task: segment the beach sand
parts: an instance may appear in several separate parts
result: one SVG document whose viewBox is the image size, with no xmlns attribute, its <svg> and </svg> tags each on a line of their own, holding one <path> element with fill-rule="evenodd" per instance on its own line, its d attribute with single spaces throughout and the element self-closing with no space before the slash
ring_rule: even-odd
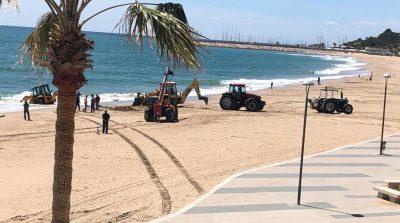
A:
<svg viewBox="0 0 400 223">
<path fill-rule="evenodd" d="M 251 113 L 244 111 L 222 111 L 218 106 L 219 96 L 211 96 L 209 106 L 197 101 L 190 102 L 179 109 L 180 121 L 176 123 L 146 123 L 143 119 L 143 108 L 128 112 L 110 111 L 112 122 L 109 126 L 113 129 L 109 135 L 96 135 L 96 129 L 101 121 L 100 114 L 77 113 L 75 142 L 71 222 L 145 222 L 176 210 L 192 202 L 229 176 L 237 172 L 266 164 L 271 164 L 294 158 L 299 157 L 301 142 L 305 91 L 303 86 L 290 86 L 271 90 L 257 91 L 268 104 L 263 112 Z M 5 118 L 0 118 L 0 222 L 49 222 L 52 194 L 55 109 L 31 110 L 32 122 L 24 122 L 22 113 L 7 113 Z M 389 81 L 385 134 L 400 132 L 399 118 L 400 102 L 399 90 L 400 80 L 399 70 L 400 58 L 353 54 L 351 56 L 368 63 L 368 69 L 375 73 L 372 83 L 368 81 L 366 76 L 329 81 L 330 86 L 345 88 L 344 94 L 354 106 L 353 115 L 335 114 L 320 114 L 313 110 L 309 110 L 306 146 L 306 154 L 311 154 L 362 141 L 380 136 L 384 85 L 383 72 L 389 72 L 394 75 Z M 315 85 L 310 92 L 310 96 L 318 96 L 320 87 Z"/>
</svg>

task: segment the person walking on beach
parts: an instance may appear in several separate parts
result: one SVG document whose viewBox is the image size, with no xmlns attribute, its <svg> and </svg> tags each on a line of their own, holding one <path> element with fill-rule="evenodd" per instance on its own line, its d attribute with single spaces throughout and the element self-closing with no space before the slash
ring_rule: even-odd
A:
<svg viewBox="0 0 400 223">
<path fill-rule="evenodd" d="M 89 113 L 95 113 L 95 99 L 93 94 L 91 94 L 91 112 Z"/>
<path fill-rule="evenodd" d="M 271 90 L 273 90 L 273 87 L 274 83 L 272 81 L 270 85 Z"/>
<path fill-rule="evenodd" d="M 25 101 L 23 106 L 24 108 L 24 120 L 27 121 L 31 121 L 30 117 L 29 108 L 29 103 L 28 105 L 27 101 Z"/>
<path fill-rule="evenodd" d="M 369 79 L 370 82 L 372 82 L 373 74 L 372 72 Z"/>
<path fill-rule="evenodd" d="M 96 101 L 96 110 L 100 110 L 99 109 L 100 98 L 98 94 L 96 94 L 95 103 Z"/>
<path fill-rule="evenodd" d="M 76 107 L 80 113 L 80 95 L 81 95 L 79 91 L 77 91 L 76 96 Z"/>
<path fill-rule="evenodd" d="M 89 96 L 85 95 L 84 100 L 84 107 L 83 112 L 87 113 L 85 112 L 87 112 L 88 101 L 88 97 Z"/>
<path fill-rule="evenodd" d="M 102 132 L 106 134 L 108 134 L 108 124 L 110 119 L 110 115 L 107 113 L 107 109 L 103 114 L 102 117 L 103 121 L 103 125 Z"/>
<path fill-rule="evenodd" d="M 318 85 L 321 85 L 321 78 L 319 76 L 317 81 L 318 83 Z"/>
</svg>

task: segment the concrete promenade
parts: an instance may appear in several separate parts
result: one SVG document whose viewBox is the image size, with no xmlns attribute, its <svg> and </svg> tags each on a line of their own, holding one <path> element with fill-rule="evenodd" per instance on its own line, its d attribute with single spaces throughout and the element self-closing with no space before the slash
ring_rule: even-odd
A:
<svg viewBox="0 0 400 223">
<path fill-rule="evenodd" d="M 379 156 L 379 140 L 373 140 L 356 145 L 341 148 L 324 153 L 310 156 L 305 159 L 303 184 L 302 205 L 296 205 L 298 184 L 299 160 L 291 161 L 272 166 L 264 167 L 234 176 L 221 186 L 201 199 L 195 204 L 187 207 L 172 215 L 158 220 L 165 223 L 258 223 L 271 222 L 275 223 L 282 222 L 308 223 L 343 222 L 367 222 L 396 223 L 400 222 L 400 205 L 377 198 L 377 192 L 373 191 L 373 186 L 383 186 L 385 180 L 400 180 L 400 135 L 394 135 L 387 138 L 386 156 Z"/>
</svg>

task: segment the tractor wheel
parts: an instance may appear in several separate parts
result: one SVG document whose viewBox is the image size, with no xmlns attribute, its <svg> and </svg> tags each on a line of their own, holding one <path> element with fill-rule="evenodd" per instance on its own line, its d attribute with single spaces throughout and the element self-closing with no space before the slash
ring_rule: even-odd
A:
<svg viewBox="0 0 400 223">
<path fill-rule="evenodd" d="M 343 109 L 345 114 L 352 114 L 353 110 L 353 106 L 349 104 L 345 104 L 347 105 L 344 105 Z"/>
<path fill-rule="evenodd" d="M 259 102 L 255 99 L 250 99 L 246 101 L 246 110 L 251 112 L 255 112 L 259 111 Z"/>
<path fill-rule="evenodd" d="M 144 112 L 144 118 L 146 122 L 153 122 L 154 120 L 154 108 L 151 106 L 150 106 L 146 108 Z"/>
<path fill-rule="evenodd" d="M 226 110 L 239 110 L 237 109 L 236 100 L 230 95 L 223 95 L 220 100 L 219 104 L 220 104 L 221 109 Z"/>
<path fill-rule="evenodd" d="M 41 97 L 39 98 L 36 99 L 36 104 L 45 104 L 44 98 Z"/>
<path fill-rule="evenodd" d="M 136 97 L 135 96 L 134 101 L 132 105 L 134 106 L 138 106 L 141 105 L 141 104 L 143 100 L 144 99 L 138 98 L 140 97 Z"/>
<path fill-rule="evenodd" d="M 261 105 L 261 103 L 259 103 L 260 105 L 258 109 L 258 111 L 262 111 L 263 110 L 265 105 Z"/>
<path fill-rule="evenodd" d="M 176 113 L 172 108 L 168 108 L 167 110 L 166 108 L 165 115 L 167 122 L 173 122 L 175 121 Z"/>
<path fill-rule="evenodd" d="M 325 103 L 324 106 L 324 111 L 327 113 L 334 113 L 335 109 L 336 111 L 335 104 L 333 102 L 329 101 Z"/>
</svg>

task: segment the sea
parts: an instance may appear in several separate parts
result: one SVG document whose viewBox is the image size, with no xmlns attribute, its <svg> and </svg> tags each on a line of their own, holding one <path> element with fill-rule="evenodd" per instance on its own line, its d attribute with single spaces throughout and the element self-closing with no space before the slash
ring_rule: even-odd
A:
<svg viewBox="0 0 400 223">
<path fill-rule="evenodd" d="M 174 68 L 174 76 L 172 80 L 177 82 L 178 90 L 183 90 L 195 78 L 199 79 L 202 95 L 220 94 L 227 90 L 229 83 L 243 83 L 247 85 L 249 90 L 257 90 L 269 88 L 271 83 L 276 87 L 299 84 L 306 80 L 315 80 L 319 77 L 323 80 L 339 79 L 345 77 L 362 75 L 366 74 L 365 64 L 357 61 L 349 55 L 341 57 L 337 56 L 317 55 L 256 50 L 208 47 L 201 50 L 203 56 L 201 60 L 204 68 L 201 72 L 190 71 L 185 68 Z M 83 95 L 99 94 L 102 102 L 128 101 L 133 99 L 137 92 L 144 92 L 152 90 L 158 87 L 167 65 L 164 61 L 158 59 L 155 46 L 145 45 L 139 49 L 131 46 L 117 33 L 109 33 L 87 32 L 86 36 L 95 42 L 92 58 L 94 62 L 94 69 L 85 71 L 85 76 L 88 82 L 80 91 Z M 29 95 L 31 87 L 43 84 L 49 84 L 52 90 L 57 91 L 51 83 L 51 75 L 44 70 L 33 68 L 28 61 L 21 61 L 19 48 L 33 29 L 21 27 L 0 26 L 0 113 L 18 111 L 22 109 L 22 105 L 20 101 L 24 95 Z M 42 108 L 47 106 L 36 105 L 32 108 Z"/>
</svg>

